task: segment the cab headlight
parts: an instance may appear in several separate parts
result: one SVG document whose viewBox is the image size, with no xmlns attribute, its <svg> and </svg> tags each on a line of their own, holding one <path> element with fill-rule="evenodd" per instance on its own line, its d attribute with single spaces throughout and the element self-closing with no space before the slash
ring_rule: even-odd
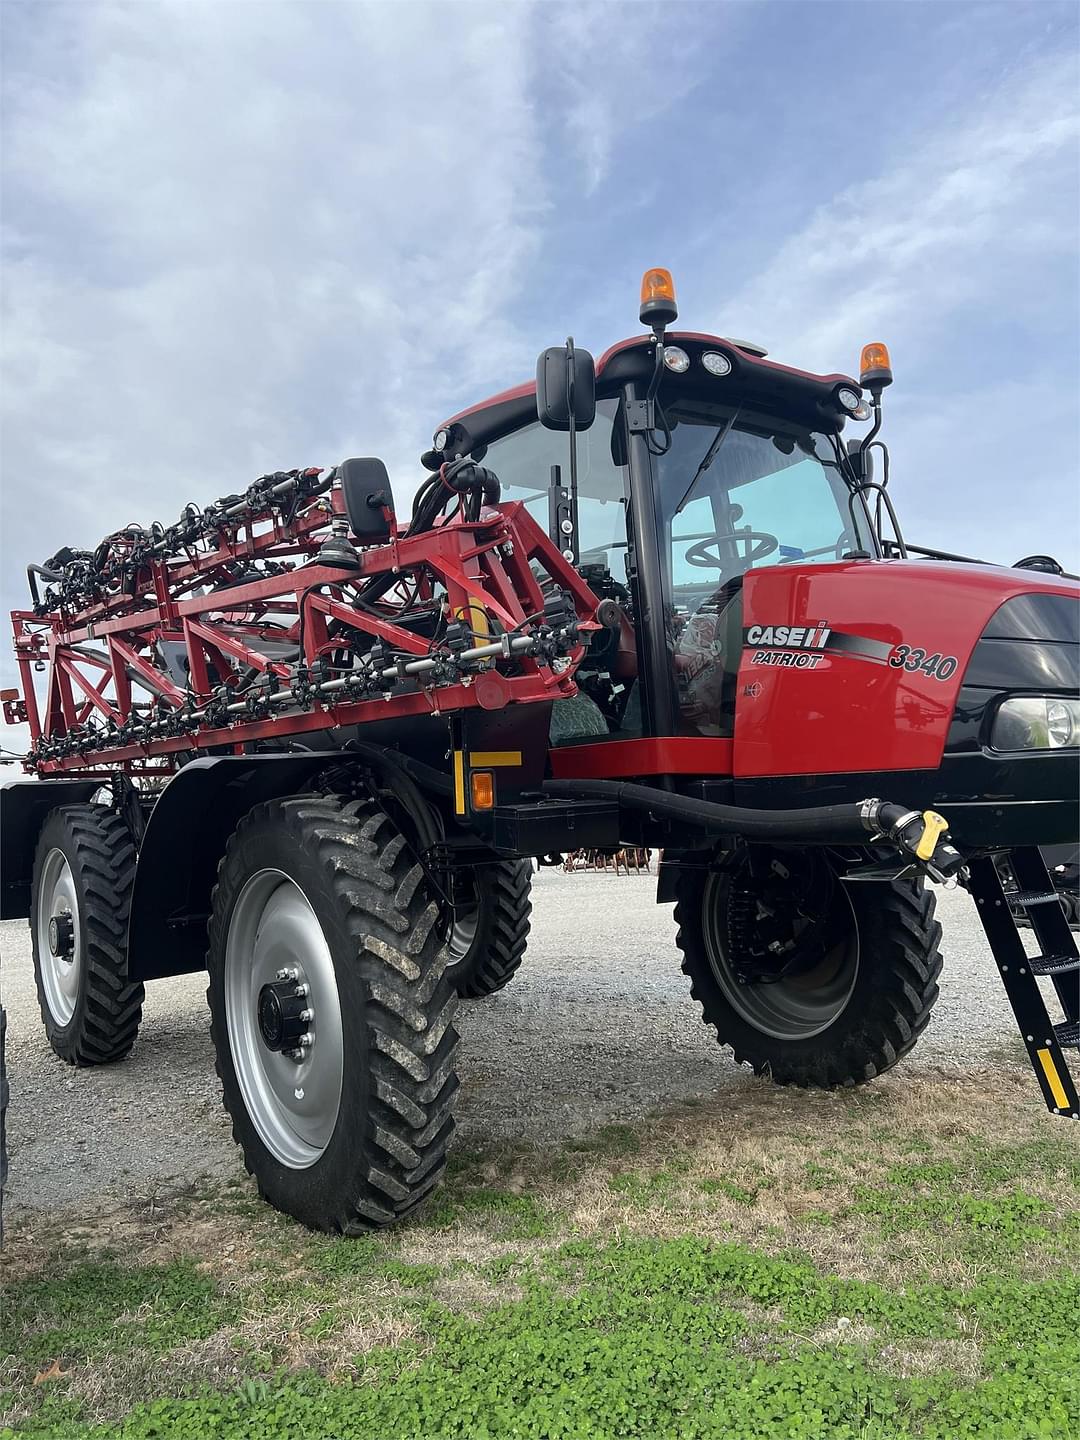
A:
<svg viewBox="0 0 1080 1440">
<path fill-rule="evenodd" d="M 1009 699 L 1002 703 L 995 716 L 991 736 L 991 747 L 999 751 L 1033 751 L 1074 747 L 1080 744 L 1080 699 L 1026 696 Z"/>
<path fill-rule="evenodd" d="M 721 378 L 731 374 L 732 364 L 730 359 L 722 353 L 713 351 L 703 353 L 701 359 L 703 367 L 711 374 L 716 377 Z"/>
<path fill-rule="evenodd" d="M 842 386 L 837 389 L 836 397 L 841 406 L 849 412 L 853 414 L 857 413 L 862 403 L 862 396 L 851 387 Z"/>
<path fill-rule="evenodd" d="M 690 363 L 690 358 L 687 352 L 680 347 L 673 345 L 667 345 L 663 351 L 663 362 L 667 368 L 677 374 L 683 374 L 688 370 Z"/>
</svg>

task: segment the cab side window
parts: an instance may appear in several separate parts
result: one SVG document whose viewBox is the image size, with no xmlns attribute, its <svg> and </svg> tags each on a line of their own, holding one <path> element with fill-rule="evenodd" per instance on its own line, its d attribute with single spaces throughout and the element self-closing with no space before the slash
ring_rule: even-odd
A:
<svg viewBox="0 0 1080 1440">
<path fill-rule="evenodd" d="M 623 610 L 624 624 L 595 633 L 575 676 L 579 694 L 553 704 L 550 744 L 567 745 L 640 735 L 642 723 L 632 605 L 628 579 L 628 489 L 625 466 L 616 459 L 615 440 L 619 401 L 599 400 L 594 425 L 578 435 L 578 510 L 580 573 L 597 595 L 614 598 Z M 503 501 L 523 501 L 538 524 L 547 530 L 552 466 L 559 466 L 563 484 L 569 481 L 569 450 L 567 434 L 544 429 L 538 421 L 490 444 L 482 462 L 500 478 Z"/>
<path fill-rule="evenodd" d="M 624 467 L 613 458 L 613 429 L 619 403 L 614 399 L 598 401 L 595 423 L 587 430 L 577 434 L 579 551 L 582 565 L 603 564 L 622 585 L 626 583 L 627 521 L 627 492 Z M 567 434 L 546 429 L 536 422 L 491 443 L 482 462 L 499 477 L 504 501 L 523 501 L 533 518 L 546 530 L 548 522 L 548 501 L 552 466 L 559 466 L 564 482 L 569 479 L 569 451 Z"/>
</svg>

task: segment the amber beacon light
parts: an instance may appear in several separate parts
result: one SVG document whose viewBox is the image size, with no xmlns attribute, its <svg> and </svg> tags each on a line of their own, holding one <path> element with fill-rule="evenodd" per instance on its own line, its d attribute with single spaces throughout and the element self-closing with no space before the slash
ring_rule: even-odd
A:
<svg viewBox="0 0 1080 1440">
<path fill-rule="evenodd" d="M 860 362 L 860 382 L 863 388 L 878 392 L 886 386 L 892 383 L 893 377 L 889 352 L 885 344 L 873 341 L 862 348 Z"/>
<path fill-rule="evenodd" d="M 669 270 L 661 268 L 654 268 L 646 271 L 642 278 L 640 321 L 658 331 L 673 323 L 678 315 L 673 278 Z"/>
</svg>

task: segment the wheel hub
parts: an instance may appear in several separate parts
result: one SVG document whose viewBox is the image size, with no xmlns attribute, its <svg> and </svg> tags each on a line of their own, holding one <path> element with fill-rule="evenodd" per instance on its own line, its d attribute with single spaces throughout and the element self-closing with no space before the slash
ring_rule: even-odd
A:
<svg viewBox="0 0 1080 1440">
<path fill-rule="evenodd" d="M 48 942 L 51 955 L 57 958 L 70 958 L 73 952 L 75 935 L 74 922 L 71 913 L 65 911 L 50 917 L 48 927 Z"/>
<path fill-rule="evenodd" d="M 313 1046 L 313 1036 L 308 1027 L 315 1014 L 308 1001 L 309 987 L 302 979 L 299 971 L 295 969 L 289 972 L 279 972 L 279 978 L 262 986 L 257 998 L 257 1020 L 262 1040 L 269 1050 L 282 1053 L 298 1063 L 305 1058 L 305 1053 Z"/>
</svg>

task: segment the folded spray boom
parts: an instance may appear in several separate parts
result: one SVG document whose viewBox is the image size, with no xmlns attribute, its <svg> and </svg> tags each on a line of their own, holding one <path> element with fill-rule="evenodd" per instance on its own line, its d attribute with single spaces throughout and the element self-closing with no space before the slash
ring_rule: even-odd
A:
<svg viewBox="0 0 1080 1440">
<path fill-rule="evenodd" d="M 242 495 L 226 496 L 204 509 L 188 504 L 174 525 L 127 526 L 90 551 L 64 549 L 28 571 L 33 609 L 13 612 L 15 646 L 33 744 L 26 767 L 41 773 L 113 768 L 169 770 L 195 750 L 288 738 L 293 734 L 408 716 L 548 701 L 574 694 L 573 674 L 596 620 L 597 600 L 521 504 L 499 505 L 497 477 L 468 460 L 445 466 L 420 488 L 409 525 L 399 529 L 385 471 L 378 462 L 350 461 L 328 471 L 310 468 L 263 476 Z"/>
</svg>

